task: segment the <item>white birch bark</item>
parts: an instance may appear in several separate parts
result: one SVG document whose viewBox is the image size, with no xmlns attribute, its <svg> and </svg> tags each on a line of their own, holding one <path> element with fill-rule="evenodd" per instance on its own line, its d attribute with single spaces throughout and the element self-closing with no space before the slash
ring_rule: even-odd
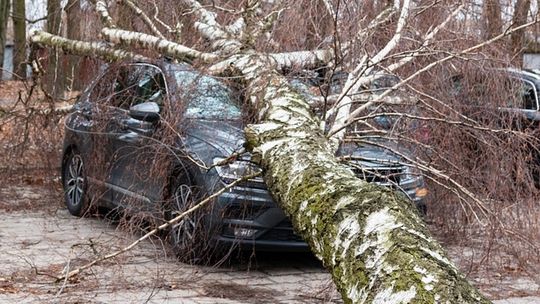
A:
<svg viewBox="0 0 540 304">
<path fill-rule="evenodd" d="M 177 43 L 148 34 L 117 29 L 103 28 L 101 32 L 105 39 L 113 43 L 131 47 L 137 47 L 154 50 L 164 55 L 184 60 L 187 59 L 199 59 L 206 62 L 211 62 L 216 60 L 220 57 L 214 54 L 201 52 Z"/>
<path fill-rule="evenodd" d="M 98 57 L 107 61 L 131 60 L 140 61 L 148 61 L 147 57 L 130 52 L 125 50 L 112 48 L 108 44 L 101 42 L 87 42 L 68 39 L 42 31 L 36 30 L 32 30 L 29 34 L 29 38 L 30 42 L 50 47 L 56 47 L 60 48 L 65 52 L 81 56 L 89 56 Z"/>
</svg>

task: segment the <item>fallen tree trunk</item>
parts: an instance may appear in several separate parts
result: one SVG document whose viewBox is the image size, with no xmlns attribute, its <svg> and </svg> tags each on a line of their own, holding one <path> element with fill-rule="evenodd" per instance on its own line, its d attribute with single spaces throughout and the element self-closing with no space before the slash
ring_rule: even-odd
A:
<svg viewBox="0 0 540 304">
<path fill-rule="evenodd" d="M 249 83 L 249 94 L 256 103 L 264 104 L 261 123 L 249 126 L 246 131 L 249 144 L 265 169 L 265 179 L 273 196 L 292 221 L 296 231 L 302 235 L 316 255 L 331 272 L 334 280 L 346 303 L 431 303 L 438 302 L 461 303 L 476 303 L 489 302 L 473 287 L 469 284 L 449 260 L 441 246 L 432 237 L 412 204 L 401 195 L 389 189 L 359 180 L 348 167 L 337 162 L 331 143 L 320 131 L 318 119 L 311 113 L 308 103 L 289 87 L 285 79 L 265 63 L 269 60 L 253 58 L 237 68 L 244 70 Z"/>
</svg>

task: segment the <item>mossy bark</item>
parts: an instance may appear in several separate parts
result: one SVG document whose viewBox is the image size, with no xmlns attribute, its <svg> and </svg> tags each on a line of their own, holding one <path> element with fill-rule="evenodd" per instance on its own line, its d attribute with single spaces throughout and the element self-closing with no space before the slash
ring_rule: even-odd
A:
<svg viewBox="0 0 540 304">
<path fill-rule="evenodd" d="M 474 287 L 467 282 L 447 257 L 441 246 L 433 239 L 413 205 L 402 196 L 386 188 L 365 182 L 357 178 L 349 168 L 336 160 L 331 144 L 319 129 L 319 122 L 314 116 L 305 100 L 291 88 L 283 77 L 273 70 L 272 61 L 262 56 L 254 56 L 236 64 L 246 77 L 251 101 L 261 107 L 261 123 L 249 126 L 246 130 L 249 145 L 265 170 L 265 179 L 274 198 L 291 219 L 297 232 L 303 236 L 315 254 L 331 272 L 334 280 L 346 303 L 489 303 Z"/>
</svg>

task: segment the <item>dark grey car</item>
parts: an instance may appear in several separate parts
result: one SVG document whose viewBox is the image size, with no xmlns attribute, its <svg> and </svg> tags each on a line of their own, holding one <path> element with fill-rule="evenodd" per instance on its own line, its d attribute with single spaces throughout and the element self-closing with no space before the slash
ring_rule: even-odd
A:
<svg viewBox="0 0 540 304">
<path fill-rule="evenodd" d="M 157 223 L 173 217 L 201 199 L 242 176 L 262 170 L 251 162 L 249 153 L 243 153 L 244 138 L 242 110 L 234 91 L 218 79 L 203 75 L 187 65 L 161 62 L 155 64 L 141 63 L 129 63 L 109 67 L 85 90 L 66 121 L 62 173 L 67 208 L 73 215 L 82 216 L 91 205 L 127 210 L 129 214 L 141 214 Z M 303 251 L 308 249 L 306 243 L 294 233 L 291 224 L 283 212 L 274 202 L 262 177 L 257 177 L 241 183 L 218 196 L 209 207 L 187 218 L 172 228 L 169 237 L 174 247 L 183 254 L 189 251 L 193 255 L 199 255 L 209 249 L 237 244 L 251 248 L 270 250 Z M 400 163 L 398 156 L 379 148 L 347 145 L 340 150 L 341 154 L 351 154 L 364 160 L 351 161 L 353 170 L 360 177 L 369 181 L 397 188 L 422 210 L 425 191 L 423 177 Z"/>
</svg>

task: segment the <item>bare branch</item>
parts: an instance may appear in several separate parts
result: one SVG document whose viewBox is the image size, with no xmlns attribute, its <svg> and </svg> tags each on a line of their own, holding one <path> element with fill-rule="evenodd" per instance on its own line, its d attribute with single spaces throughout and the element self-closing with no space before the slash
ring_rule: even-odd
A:
<svg viewBox="0 0 540 304">
<path fill-rule="evenodd" d="M 96 11 L 100 17 L 102 24 L 106 27 L 112 28 L 116 28 L 116 26 L 112 18 L 109 13 L 108 8 L 108 4 L 106 1 L 98 0 L 95 5 L 96 9 Z"/>
<path fill-rule="evenodd" d="M 464 56 L 484 47 L 505 37 L 515 32 L 532 25 L 538 23 L 538 19 L 536 19 L 520 26 L 518 26 L 510 29 L 488 40 L 456 53 L 447 56 L 439 60 L 434 61 L 420 69 L 408 77 L 392 87 L 380 95 L 374 100 L 360 107 L 351 113 L 347 119 L 347 122 L 342 126 L 331 131 L 327 136 L 331 136 L 343 130 L 352 123 L 357 116 L 368 107 L 389 95 L 392 92 L 407 84 L 413 79 L 425 72 L 441 64 L 457 57 Z"/>
<path fill-rule="evenodd" d="M 147 26 L 153 34 L 154 35 L 162 39 L 165 39 L 164 35 L 158 30 L 156 26 L 148 16 L 148 15 L 143 12 L 135 3 L 129 0 L 120 0 L 124 3 L 139 17 L 142 19 L 142 20 Z"/>
<path fill-rule="evenodd" d="M 424 40 L 421 46 L 415 51 L 409 55 L 394 63 L 387 67 L 387 71 L 394 71 L 399 68 L 410 62 L 422 52 L 429 44 L 433 39 L 437 33 L 447 25 L 458 13 L 462 11 L 464 5 L 462 4 L 456 9 L 440 24 L 432 30 L 425 35 Z"/>
<path fill-rule="evenodd" d="M 337 111 L 330 133 L 335 134 L 331 137 L 337 149 L 337 143 L 343 138 L 345 131 L 340 132 L 335 130 L 341 130 L 347 119 L 350 113 L 351 108 L 350 105 L 351 100 L 346 96 L 351 92 L 355 92 L 363 85 L 370 81 L 365 77 L 361 82 L 360 80 L 364 74 L 370 74 L 373 66 L 380 63 L 389 53 L 397 47 L 402 36 L 402 32 L 404 28 L 409 15 L 410 5 L 410 0 L 404 0 L 403 6 L 397 24 L 395 34 L 385 46 L 372 58 L 365 57 L 349 76 L 344 86 L 340 99 L 329 112 Z"/>
<path fill-rule="evenodd" d="M 194 206 L 183 212 L 174 218 L 153 229 L 129 245 L 119 250 L 94 260 L 78 268 L 73 270 L 66 274 L 58 277 L 56 281 L 61 281 L 73 277 L 90 268 L 104 261 L 111 259 L 124 253 L 132 249 L 145 240 L 159 232 L 164 230 L 178 222 L 186 216 L 205 206 L 212 201 L 218 196 L 235 186 L 244 181 L 257 176 L 261 173 L 256 173 L 236 180 L 217 191 L 203 200 L 195 204 Z"/>
</svg>

